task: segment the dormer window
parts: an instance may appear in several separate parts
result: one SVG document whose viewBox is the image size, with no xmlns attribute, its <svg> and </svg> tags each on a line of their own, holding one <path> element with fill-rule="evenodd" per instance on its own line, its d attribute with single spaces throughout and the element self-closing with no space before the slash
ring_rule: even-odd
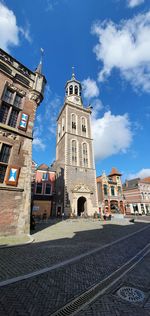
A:
<svg viewBox="0 0 150 316">
<path fill-rule="evenodd" d="M 74 86 L 70 85 L 69 90 L 69 94 L 72 95 L 73 93 L 73 87 Z"/>
<path fill-rule="evenodd" d="M 75 95 L 78 95 L 78 86 L 75 86 Z"/>
</svg>

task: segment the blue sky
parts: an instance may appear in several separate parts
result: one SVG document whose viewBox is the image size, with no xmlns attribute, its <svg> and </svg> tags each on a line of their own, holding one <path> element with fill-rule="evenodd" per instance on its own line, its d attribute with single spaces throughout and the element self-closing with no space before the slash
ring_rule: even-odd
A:
<svg viewBox="0 0 150 316">
<path fill-rule="evenodd" d="M 38 164 L 44 162 L 50 165 L 55 158 L 55 147 L 56 119 L 64 100 L 64 88 L 66 81 L 71 78 L 72 66 L 75 66 L 76 77 L 83 84 L 83 101 L 85 105 L 92 104 L 93 108 L 92 121 L 92 127 L 97 175 L 101 174 L 104 169 L 108 175 L 112 167 L 116 167 L 123 174 L 123 178 L 143 177 L 150 176 L 150 151 L 149 147 L 150 125 L 150 4 L 149 0 L 58 0 L 38 0 L 34 1 L 6 0 L 0 2 L 0 46 L 29 68 L 34 70 L 39 62 L 40 58 L 40 48 L 44 48 L 43 72 L 47 80 L 47 85 L 44 99 L 37 111 L 34 131 L 33 158 Z"/>
</svg>

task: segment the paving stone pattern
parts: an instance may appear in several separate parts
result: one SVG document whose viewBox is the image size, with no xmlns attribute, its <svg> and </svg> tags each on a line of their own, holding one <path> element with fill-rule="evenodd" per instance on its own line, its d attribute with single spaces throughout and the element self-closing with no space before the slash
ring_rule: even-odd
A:
<svg viewBox="0 0 150 316">
<path fill-rule="evenodd" d="M 86 230 L 79 231 L 78 222 L 69 223 L 63 222 L 58 225 L 50 227 L 36 234 L 36 240 L 40 241 L 29 245 L 10 248 L 6 248 L 0 249 L 0 281 L 8 279 L 13 277 L 22 275 L 36 271 L 40 269 L 49 267 L 55 264 L 79 255 L 88 251 L 104 245 L 138 230 L 144 227 L 147 227 L 147 224 L 143 223 L 139 223 L 125 226 L 117 225 L 109 223 L 102 224 L 101 222 L 85 222 L 81 225 L 80 221 L 80 226 Z M 67 229 L 72 230 L 71 225 L 73 224 L 74 231 L 74 235 L 72 238 L 66 237 L 67 233 Z M 46 238 L 46 233 L 51 240 L 43 242 L 43 241 L 40 242 L 41 239 Z M 54 234 L 57 235 L 57 234 L 61 236 L 61 239 L 54 240 Z M 61 235 L 59 234 L 61 229 Z"/>
<path fill-rule="evenodd" d="M 116 316 L 122 315 L 121 316 L 150 316 L 150 254 L 148 254 L 141 262 L 136 265 L 132 271 L 131 271 L 120 280 L 110 289 L 103 296 L 98 298 L 90 304 L 81 310 L 75 315 L 79 316 L 94 316 L 98 315 L 105 316 L 107 315 Z M 123 286 L 128 286 L 133 287 L 139 289 L 145 293 L 145 299 L 143 303 L 131 303 L 124 300 L 118 297 L 116 293 L 118 289 Z"/>
<path fill-rule="evenodd" d="M 10 285 L 1 288 L 0 310 L 2 316 L 31 315 L 35 315 L 39 316 L 46 315 L 50 315 L 57 310 L 98 282 L 102 280 L 111 273 L 132 257 L 150 241 L 150 229 L 143 230 L 144 231 L 116 244 L 101 250 L 99 252 L 79 260 L 78 262 L 71 263 L 66 266 L 27 280 Z M 108 302 L 100 302 L 102 310 L 105 310 Z M 110 315 L 110 308 L 109 310 L 102 314 L 92 314 L 95 315 Z M 113 311 L 113 303 L 110 298 L 110 304 Z M 116 315 L 114 307 L 114 314 L 111 313 L 111 315 Z M 91 313 L 86 315 L 92 315 Z"/>
</svg>

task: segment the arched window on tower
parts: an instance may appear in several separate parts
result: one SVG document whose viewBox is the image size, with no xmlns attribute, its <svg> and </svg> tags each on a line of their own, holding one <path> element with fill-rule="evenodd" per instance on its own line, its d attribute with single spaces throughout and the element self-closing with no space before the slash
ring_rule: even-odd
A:
<svg viewBox="0 0 150 316">
<path fill-rule="evenodd" d="M 69 94 L 72 95 L 73 93 L 73 86 L 71 84 L 69 87 Z"/>
<path fill-rule="evenodd" d="M 60 139 L 61 133 L 61 127 L 59 123 L 58 125 L 58 141 Z"/>
<path fill-rule="evenodd" d="M 84 117 L 82 117 L 81 126 L 82 135 L 85 136 L 86 136 L 86 121 Z"/>
<path fill-rule="evenodd" d="M 75 85 L 75 95 L 78 95 L 78 86 Z"/>
<path fill-rule="evenodd" d="M 76 134 L 76 115 L 74 114 L 72 114 L 72 133 Z"/>
<path fill-rule="evenodd" d="M 75 165 L 76 167 L 77 163 L 77 141 L 76 140 L 72 140 L 72 151 L 71 149 L 72 155 L 72 165 Z"/>
<path fill-rule="evenodd" d="M 65 128 L 65 120 L 63 116 L 62 121 L 62 134 L 64 134 Z"/>
<path fill-rule="evenodd" d="M 82 148 L 83 163 L 84 168 L 85 167 L 88 167 L 88 154 L 87 143 L 83 143 Z"/>
<path fill-rule="evenodd" d="M 66 97 L 68 94 L 68 88 L 66 88 Z"/>
</svg>

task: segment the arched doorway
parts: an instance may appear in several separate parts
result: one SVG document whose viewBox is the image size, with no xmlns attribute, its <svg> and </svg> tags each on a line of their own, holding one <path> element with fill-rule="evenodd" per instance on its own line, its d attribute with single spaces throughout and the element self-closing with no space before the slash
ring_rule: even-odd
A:
<svg viewBox="0 0 150 316">
<path fill-rule="evenodd" d="M 111 202 L 110 200 L 110 205 L 111 213 L 119 213 L 120 212 L 119 209 L 118 205 L 118 201 L 114 200 L 112 200 Z"/>
<path fill-rule="evenodd" d="M 80 215 L 85 214 L 86 210 L 86 198 L 84 197 L 80 197 L 78 200 L 77 208 L 77 212 L 78 216 L 82 216 Z"/>
</svg>

